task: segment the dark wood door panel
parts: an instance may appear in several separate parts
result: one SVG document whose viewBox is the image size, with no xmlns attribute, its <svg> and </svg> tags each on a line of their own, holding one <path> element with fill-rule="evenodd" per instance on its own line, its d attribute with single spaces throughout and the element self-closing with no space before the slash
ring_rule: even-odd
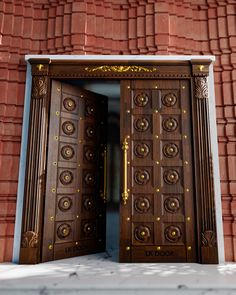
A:
<svg viewBox="0 0 236 295">
<path fill-rule="evenodd" d="M 126 186 L 128 198 L 127 203 L 121 202 L 121 229 L 120 260 L 127 262 L 191 262 L 196 261 L 196 248 L 194 202 L 192 131 L 190 99 L 190 84 L 188 80 L 135 80 L 131 81 L 122 81 L 121 124 L 121 143 L 126 139 L 127 157 L 123 156 L 122 190 Z"/>
<path fill-rule="evenodd" d="M 59 81 L 52 81 L 52 88 L 50 118 L 47 168 L 44 223 L 42 260 L 45 261 L 70 257 L 102 251 L 105 249 L 105 211 L 104 172 L 104 152 L 106 148 L 106 126 L 107 98 L 102 96 Z"/>
</svg>

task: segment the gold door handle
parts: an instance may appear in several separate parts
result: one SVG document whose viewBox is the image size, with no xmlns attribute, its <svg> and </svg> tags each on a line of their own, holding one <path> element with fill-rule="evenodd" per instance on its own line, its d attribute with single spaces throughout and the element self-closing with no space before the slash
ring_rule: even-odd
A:
<svg viewBox="0 0 236 295">
<path fill-rule="evenodd" d="M 123 166 L 124 171 L 123 178 L 123 190 L 122 197 L 124 205 L 126 205 L 129 195 L 127 186 L 127 182 L 128 172 L 127 173 L 128 168 L 127 153 L 128 155 L 129 144 L 127 140 L 129 137 L 130 136 L 126 136 L 122 145 L 123 155 Z"/>
<path fill-rule="evenodd" d="M 103 190 L 104 191 L 100 190 L 100 195 L 104 202 L 105 204 L 107 201 L 107 149 L 106 147 L 104 148 L 103 157 L 104 165 L 103 169 L 104 173 L 103 186 Z"/>
</svg>

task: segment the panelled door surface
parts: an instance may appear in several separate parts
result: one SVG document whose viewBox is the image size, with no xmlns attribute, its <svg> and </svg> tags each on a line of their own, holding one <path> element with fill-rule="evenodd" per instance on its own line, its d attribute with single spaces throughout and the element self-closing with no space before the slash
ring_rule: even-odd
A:
<svg viewBox="0 0 236 295">
<path fill-rule="evenodd" d="M 42 261 L 46 261 L 82 255 L 102 251 L 105 249 L 105 199 L 106 195 L 104 177 L 104 163 L 106 155 L 106 128 L 107 106 L 107 98 L 103 96 L 57 81 L 52 81 L 49 138 L 46 183 Z"/>
<path fill-rule="evenodd" d="M 121 175 L 122 180 L 121 188 L 122 192 L 121 205 L 120 262 L 196 262 L 196 244 L 195 229 L 196 223 L 194 213 L 194 197 L 192 141 L 190 98 L 190 84 L 188 80 L 127 80 L 121 82 L 122 93 L 121 98 L 121 140 L 123 157 Z"/>
</svg>

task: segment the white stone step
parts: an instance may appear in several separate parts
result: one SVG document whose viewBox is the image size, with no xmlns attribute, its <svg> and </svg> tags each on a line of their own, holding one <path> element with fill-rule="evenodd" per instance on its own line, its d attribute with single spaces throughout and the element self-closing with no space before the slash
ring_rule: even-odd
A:
<svg viewBox="0 0 236 295">
<path fill-rule="evenodd" d="M 218 294 L 227 295 L 236 294 L 236 263 L 227 263 L 219 265 L 207 265 L 180 263 L 171 264 L 155 263 L 123 264 L 117 262 L 117 251 L 108 251 L 112 254 L 103 253 L 61 260 L 35 265 L 17 265 L 10 263 L 6 263 L 0 264 L 0 295 L 21 294 L 59 295 L 63 294 L 70 295 L 74 294 L 85 295 L 115 295 L 119 294 L 130 295 L 186 295 L 209 295 Z"/>
</svg>

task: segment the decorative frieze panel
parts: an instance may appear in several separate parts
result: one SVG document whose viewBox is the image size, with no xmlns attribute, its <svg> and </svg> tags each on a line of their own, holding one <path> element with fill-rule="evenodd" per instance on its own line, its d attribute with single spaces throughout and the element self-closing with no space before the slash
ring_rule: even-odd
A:
<svg viewBox="0 0 236 295">
<path fill-rule="evenodd" d="M 147 78 L 151 79 L 162 78 L 191 78 L 191 70 L 187 64 L 178 65 L 179 71 L 177 73 L 176 69 L 176 65 L 174 64 L 167 66 L 162 64 L 156 65 L 150 65 L 150 63 L 145 64 L 131 63 L 127 64 L 127 62 L 118 62 L 110 64 L 104 64 L 98 63 L 91 65 L 83 65 L 82 66 L 80 62 L 76 62 L 72 65 L 67 64 L 67 67 L 65 61 L 55 61 L 51 60 L 49 75 L 54 78 L 97 78 L 108 79 L 106 78 L 115 79 L 119 79 L 134 78 L 138 79 Z M 33 59 L 29 61 L 33 64 L 33 70 L 34 74 L 40 73 L 38 69 L 34 63 L 35 61 Z M 49 70 L 45 67 L 41 69 L 41 74 L 43 71 L 46 72 Z"/>
<path fill-rule="evenodd" d="M 156 72 L 158 68 L 154 67 L 148 67 L 132 65 L 133 66 L 117 65 L 104 65 L 102 66 L 90 66 L 85 68 L 85 71 L 90 72 L 95 72 L 99 71 L 104 72 L 116 72 L 120 73 L 129 72 Z"/>
</svg>

